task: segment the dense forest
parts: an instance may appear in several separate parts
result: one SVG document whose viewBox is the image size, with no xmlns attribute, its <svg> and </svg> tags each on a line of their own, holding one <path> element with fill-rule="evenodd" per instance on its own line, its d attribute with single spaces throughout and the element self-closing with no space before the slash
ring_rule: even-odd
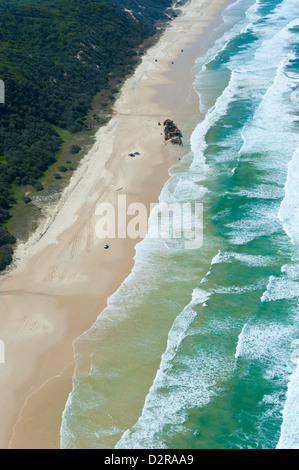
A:
<svg viewBox="0 0 299 470">
<path fill-rule="evenodd" d="M 12 260 L 14 238 L 4 226 L 10 215 L 10 209 L 15 202 L 14 189 L 19 186 L 28 185 L 38 187 L 38 180 L 55 160 L 54 157 L 62 142 L 55 129 L 57 127 L 76 133 L 84 129 L 86 116 L 96 93 L 103 89 L 109 88 L 111 77 L 123 79 L 132 71 L 137 60 L 137 48 L 147 38 L 155 34 L 157 21 L 168 19 L 173 0 L 67 0 L 2 0 L 0 6 L 0 78 L 5 84 L 5 103 L 0 105 L 0 270 L 4 269 Z"/>
</svg>

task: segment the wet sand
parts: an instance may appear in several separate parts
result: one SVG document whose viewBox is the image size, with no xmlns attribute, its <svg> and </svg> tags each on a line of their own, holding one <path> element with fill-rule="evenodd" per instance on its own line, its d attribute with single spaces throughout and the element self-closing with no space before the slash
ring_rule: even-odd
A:
<svg viewBox="0 0 299 470">
<path fill-rule="evenodd" d="M 146 54 L 132 77 L 127 80 L 115 105 L 114 115 L 109 124 L 98 131 L 95 143 L 75 173 L 58 206 L 44 227 L 40 228 L 25 245 L 20 245 L 17 250 L 15 267 L 0 278 L 0 337 L 5 343 L 5 364 L 0 364 L 0 419 L 0 448 L 59 448 L 59 433 L 62 413 L 68 396 L 72 388 L 72 377 L 74 368 L 73 341 L 91 326 L 106 305 L 108 297 L 116 291 L 133 267 L 134 247 L 138 240 L 127 237 L 108 240 L 109 250 L 104 249 L 105 241 L 96 236 L 95 228 L 99 218 L 95 211 L 100 202 L 109 202 L 116 208 L 118 195 L 126 195 L 128 204 L 135 202 L 144 203 L 149 210 L 150 203 L 155 203 L 167 178 L 170 164 L 188 152 L 190 120 L 198 114 L 198 101 L 192 88 L 193 78 L 191 69 L 199 50 L 200 38 L 226 0 L 192 0 L 182 8 L 182 14 L 169 25 L 158 42 Z M 165 145 L 161 123 L 168 118 L 173 119 L 183 132 L 184 147 Z M 139 152 L 133 159 L 129 153 Z"/>
</svg>

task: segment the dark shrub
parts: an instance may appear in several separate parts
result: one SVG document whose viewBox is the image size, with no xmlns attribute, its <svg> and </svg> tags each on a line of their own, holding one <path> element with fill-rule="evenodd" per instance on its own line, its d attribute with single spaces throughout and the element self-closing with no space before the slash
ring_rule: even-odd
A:
<svg viewBox="0 0 299 470">
<path fill-rule="evenodd" d="M 32 200 L 30 197 L 26 196 L 23 197 L 23 202 L 26 204 L 30 203 Z"/>
<path fill-rule="evenodd" d="M 40 191 L 44 190 L 44 189 L 43 185 L 39 182 L 38 182 L 34 184 L 34 189 L 35 187 L 36 191 Z"/>
<path fill-rule="evenodd" d="M 67 172 L 68 170 L 68 168 L 62 165 L 58 167 L 58 170 L 61 172 Z"/>
<path fill-rule="evenodd" d="M 0 247 L 0 271 L 4 270 L 12 261 L 13 250 L 12 249 L 9 245 L 5 245 Z"/>
<path fill-rule="evenodd" d="M 79 145 L 72 145 L 70 148 L 70 153 L 73 154 L 78 154 L 80 152 L 81 148 Z"/>
<path fill-rule="evenodd" d="M 4 227 L 0 227 L 0 246 L 2 246 L 8 244 L 14 244 L 16 241 L 15 237 L 9 233 L 7 229 Z"/>
</svg>

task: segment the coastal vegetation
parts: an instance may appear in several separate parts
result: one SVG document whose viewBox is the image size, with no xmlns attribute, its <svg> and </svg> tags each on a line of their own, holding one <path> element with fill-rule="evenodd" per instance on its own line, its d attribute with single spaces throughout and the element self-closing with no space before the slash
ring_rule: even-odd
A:
<svg viewBox="0 0 299 470">
<path fill-rule="evenodd" d="M 101 106 L 107 108 L 127 75 L 131 73 L 138 62 L 142 43 L 157 32 L 157 20 L 165 21 L 171 13 L 172 0 L 68 0 L 3 0 L 0 5 L 0 78 L 5 84 L 5 103 L 0 106 L 0 271 L 11 262 L 15 237 L 8 232 L 6 226 L 11 216 L 11 208 L 16 204 L 30 205 L 31 198 L 19 189 L 30 186 L 35 191 L 43 191 L 44 187 L 40 179 L 56 160 L 62 145 L 69 137 L 90 128 L 86 117 L 96 94 L 104 90 Z M 54 180 L 58 180 L 72 168 L 60 165 L 54 175 Z M 74 144 L 69 147 L 69 157 L 80 154 L 81 146 Z M 97 126 L 107 122 L 106 117 L 95 115 L 94 120 Z"/>
</svg>

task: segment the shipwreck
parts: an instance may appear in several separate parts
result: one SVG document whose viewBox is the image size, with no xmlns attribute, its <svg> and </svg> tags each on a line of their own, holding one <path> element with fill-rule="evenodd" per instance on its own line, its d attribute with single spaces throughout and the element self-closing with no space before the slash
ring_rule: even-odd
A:
<svg viewBox="0 0 299 470">
<path fill-rule="evenodd" d="M 164 126 L 164 131 L 165 141 L 169 141 L 173 143 L 174 144 L 182 145 L 182 135 L 176 124 L 172 121 L 172 120 L 169 119 L 165 120 L 163 124 Z"/>
</svg>

